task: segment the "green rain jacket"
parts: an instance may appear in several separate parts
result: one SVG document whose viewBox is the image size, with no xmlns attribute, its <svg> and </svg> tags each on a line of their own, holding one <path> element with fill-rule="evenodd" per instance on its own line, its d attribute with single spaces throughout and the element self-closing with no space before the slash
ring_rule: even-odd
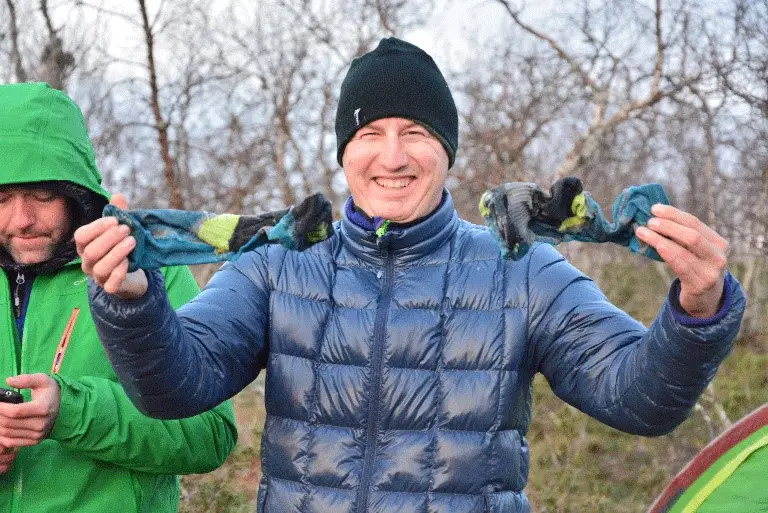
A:
<svg viewBox="0 0 768 513">
<path fill-rule="evenodd" d="M 55 270 L 38 272 L 29 289 L 23 333 L 19 336 L 13 311 L 13 291 L 5 268 L 0 275 L 0 386 L 6 377 L 23 373 L 51 373 L 53 360 L 71 319 L 75 319 L 56 379 L 61 389 L 60 412 L 47 439 L 36 446 L 21 448 L 10 472 L 0 476 L 0 513 L 90 512 L 99 513 L 178 512 L 180 488 L 178 474 L 209 472 L 223 463 L 235 445 L 237 433 L 232 405 L 228 402 L 195 417 L 172 421 L 160 421 L 143 416 L 131 403 L 115 376 L 91 319 L 87 295 L 87 280 L 75 258 Z M 97 217 L 108 196 L 103 189 L 80 111 L 66 95 L 43 84 L 0 85 L 0 184 L 60 181 L 74 182 L 95 200 L 78 204 L 85 211 L 79 213 L 82 222 Z M 187 267 L 164 269 L 171 304 L 177 307 L 193 297 L 199 289 Z M 29 390 L 22 391 L 27 401 L 31 399 Z"/>
</svg>

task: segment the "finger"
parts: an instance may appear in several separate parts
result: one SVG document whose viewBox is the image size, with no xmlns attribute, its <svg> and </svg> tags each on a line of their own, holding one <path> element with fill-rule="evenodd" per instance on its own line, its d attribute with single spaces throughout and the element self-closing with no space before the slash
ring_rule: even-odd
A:
<svg viewBox="0 0 768 513">
<path fill-rule="evenodd" d="M 111 273 L 108 279 L 104 282 L 103 289 L 108 293 L 113 294 L 117 292 L 127 277 L 128 269 L 128 259 L 123 259 Z"/>
<path fill-rule="evenodd" d="M 124 259 L 129 254 L 133 246 L 125 252 L 125 240 L 132 239 L 131 245 L 135 243 L 130 236 L 130 228 L 125 225 L 117 225 L 104 232 L 84 248 L 80 254 L 83 262 L 83 270 L 88 274 L 93 275 L 94 268 L 98 265 L 111 253 L 113 258 L 119 258 L 116 262 L 109 261 L 103 263 L 108 264 L 112 262 L 112 267 L 116 266 L 120 259 L 117 255 L 122 252 Z M 115 253 L 112 252 L 114 249 L 123 247 Z M 102 265 L 102 273 L 104 272 Z"/>
<path fill-rule="evenodd" d="M 34 400 L 18 404 L 0 403 L 0 426 L 11 427 L 17 427 L 20 425 L 18 421 L 22 422 L 28 419 L 35 418 L 41 418 L 46 416 L 49 409 L 47 405 L 44 401 Z"/>
<path fill-rule="evenodd" d="M 31 446 L 39 444 L 43 440 L 39 437 L 34 436 L 30 437 L 15 437 L 11 438 L 0 436 L 0 443 L 16 448 L 23 447 Z"/>
<path fill-rule="evenodd" d="M 8 471 L 12 466 L 16 458 L 16 453 L 7 455 L 7 458 L 0 459 L 0 474 L 4 474 L 8 472 Z"/>
<path fill-rule="evenodd" d="M 679 278 L 693 288 L 697 292 L 703 291 L 722 278 L 722 271 L 715 266 L 708 264 L 686 248 L 650 229 L 644 227 L 640 227 L 636 230 L 636 234 L 639 239 L 655 249 L 662 258 Z"/>
<path fill-rule="evenodd" d="M 78 253 L 82 256 L 82 250 L 106 231 L 109 229 L 118 225 L 117 217 L 111 216 L 101 218 L 77 228 L 74 233 L 74 237 Z"/>
<path fill-rule="evenodd" d="M 660 218 L 671 220 L 688 227 L 702 234 L 708 240 L 724 251 L 728 249 L 728 243 L 724 238 L 694 215 L 679 209 L 670 205 L 656 204 L 651 207 L 651 213 Z"/>
<path fill-rule="evenodd" d="M 0 443 L 5 447 L 18 447 L 25 444 L 28 441 L 39 441 L 45 438 L 52 424 L 48 416 L 44 417 L 35 416 L 27 418 L 3 418 L 0 424 Z"/>
<path fill-rule="evenodd" d="M 13 440 L 28 440 L 35 439 L 39 440 L 43 438 L 46 429 L 48 425 L 47 419 L 37 418 L 24 419 L 22 422 L 20 419 L 13 420 L 9 426 L 4 425 L 0 426 L 0 439 Z M 10 446 L 18 446 L 15 444 L 10 444 Z"/>
<path fill-rule="evenodd" d="M 110 204 L 115 206 L 123 210 L 128 210 L 128 204 L 127 199 L 125 195 L 120 193 L 115 193 L 117 194 L 112 195 L 110 199 Z"/>
<path fill-rule="evenodd" d="M 128 236 L 117 244 L 94 265 L 92 269 L 92 274 L 94 278 L 103 287 L 109 281 L 122 283 L 127 272 L 128 266 L 128 262 L 127 257 L 135 247 L 137 241 L 132 237 Z"/>
<path fill-rule="evenodd" d="M 26 388 L 35 389 L 47 386 L 51 386 L 52 381 L 55 385 L 55 381 L 47 375 L 42 373 L 37 373 L 33 374 L 24 374 L 13 376 L 6 378 L 6 383 L 12 387 L 19 389 Z"/>
<path fill-rule="evenodd" d="M 661 235 L 671 240 L 690 251 L 698 257 L 709 262 L 716 266 L 724 269 L 726 264 L 726 256 L 724 250 L 700 232 L 685 225 L 680 224 L 675 221 L 661 218 L 651 218 L 648 222 L 648 228 Z"/>
</svg>

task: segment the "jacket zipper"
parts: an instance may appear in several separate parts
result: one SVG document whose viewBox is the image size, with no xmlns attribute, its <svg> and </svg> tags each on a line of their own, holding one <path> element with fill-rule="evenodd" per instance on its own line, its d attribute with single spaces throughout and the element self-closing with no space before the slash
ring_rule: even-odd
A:
<svg viewBox="0 0 768 513">
<path fill-rule="evenodd" d="M 371 381 L 372 385 L 368 410 L 368 421 L 363 469 L 360 485 L 357 496 L 357 513 L 368 513 L 369 490 L 375 457 L 378 434 L 378 426 L 379 416 L 384 345 L 389 309 L 389 305 L 391 301 L 394 271 L 394 260 L 388 251 L 389 241 L 389 236 L 386 234 L 379 238 L 378 243 L 383 249 L 385 260 L 385 267 L 383 291 L 377 310 L 374 328 L 374 337 L 371 358 L 372 362 Z"/>
<path fill-rule="evenodd" d="M 13 322 L 18 326 L 17 322 L 22 312 L 23 307 L 20 293 L 22 288 L 26 282 L 24 274 L 20 272 L 16 276 L 15 281 L 16 285 L 13 290 L 13 308 L 14 314 Z M 14 484 L 14 491 L 11 500 L 11 513 L 18 512 L 21 506 L 20 503 L 23 491 L 23 467 L 18 466 L 16 470 L 16 476 Z M 18 362 L 22 359 L 20 355 L 18 360 L 15 363 L 17 374 L 21 373 Z M 19 340 L 22 340 L 22 333 L 15 333 Z M 17 329 L 13 331 L 19 331 Z"/>
<path fill-rule="evenodd" d="M 22 308 L 21 303 L 21 299 L 20 292 L 21 288 L 25 283 L 25 277 L 23 273 L 19 272 L 16 277 L 16 286 L 14 290 L 14 295 L 13 299 L 15 315 L 16 319 L 20 318 Z"/>
</svg>

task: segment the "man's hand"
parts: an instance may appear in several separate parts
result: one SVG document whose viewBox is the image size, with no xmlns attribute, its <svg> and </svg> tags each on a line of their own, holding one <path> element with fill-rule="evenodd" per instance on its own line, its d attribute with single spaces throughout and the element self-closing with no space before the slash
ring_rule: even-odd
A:
<svg viewBox="0 0 768 513">
<path fill-rule="evenodd" d="M 657 204 L 652 207 L 651 212 L 656 217 L 649 219 L 647 227 L 637 227 L 636 234 L 638 238 L 654 248 L 680 279 L 681 286 L 680 297 L 680 306 L 692 317 L 706 318 L 714 315 L 719 310 L 723 295 L 724 281 L 727 259 L 728 242 L 693 215 L 668 205 Z"/>
<path fill-rule="evenodd" d="M 15 460 L 18 453 L 18 449 L 5 447 L 0 445 L 0 475 L 5 474 L 9 471 L 13 464 Z"/>
<path fill-rule="evenodd" d="M 0 447 L 4 448 L 3 455 L 9 450 L 14 450 L 19 447 L 36 445 L 48 436 L 59 413 L 61 393 L 58 383 L 49 375 L 38 373 L 14 376 L 6 379 L 7 384 L 15 388 L 29 388 L 32 392 L 32 400 L 21 404 L 0 403 Z M 8 464 L 14 460 L 15 454 Z M 5 461 L 0 457 L 0 463 Z"/>
<path fill-rule="evenodd" d="M 77 251 L 82 260 L 82 270 L 108 293 L 116 295 L 124 299 L 135 299 L 144 295 L 148 287 L 147 277 L 144 271 L 140 269 L 128 274 L 128 256 L 135 246 L 136 242 L 130 234 L 130 230 L 127 226 L 118 224 L 117 219 L 113 217 L 104 217 L 77 229 L 74 234 Z M 127 209 L 127 202 L 124 196 L 120 194 L 116 194 L 111 198 L 110 203 L 122 209 Z"/>
</svg>

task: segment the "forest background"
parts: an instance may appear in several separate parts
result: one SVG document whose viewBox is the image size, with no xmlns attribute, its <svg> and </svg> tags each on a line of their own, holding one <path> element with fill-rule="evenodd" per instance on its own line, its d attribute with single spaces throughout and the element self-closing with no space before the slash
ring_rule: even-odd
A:
<svg viewBox="0 0 768 513">
<path fill-rule="evenodd" d="M 577 175 L 607 212 L 613 199 L 630 184 L 661 182 L 675 205 L 694 213 L 730 240 L 729 266 L 747 291 L 748 307 L 737 346 L 688 419 L 674 434 L 656 438 L 630 437 L 603 426 L 555 398 L 544 380 L 536 380 L 533 422 L 529 433 L 531 469 L 528 491 L 535 512 L 644 512 L 668 480 L 704 445 L 745 414 L 768 400 L 768 0 L 566 0 L 561 2 L 486 0 L 122 0 L 0 0 L 0 82 L 43 80 L 67 92 L 82 108 L 108 190 L 126 193 L 132 207 L 165 207 L 251 214 L 292 204 L 315 191 L 333 200 L 337 214 L 348 192 L 335 158 L 334 116 L 340 83 L 351 59 L 373 48 L 381 37 L 395 35 L 420 45 L 430 52 L 446 75 L 460 110 L 460 146 L 448 185 L 462 217 L 480 223 L 477 201 L 484 190 L 506 181 L 534 181 L 546 187 L 562 176 Z M 252 512 L 259 478 L 259 442 L 263 419 L 263 376 L 235 398 L 240 434 L 238 447 L 225 465 L 212 474 L 183 477 L 182 512 Z M 568 259 L 598 282 L 611 300 L 646 324 L 652 323 L 673 278 L 667 268 L 617 248 L 571 243 L 558 247 Z M 217 267 L 197 266 L 195 275 L 203 286 Z"/>
</svg>

